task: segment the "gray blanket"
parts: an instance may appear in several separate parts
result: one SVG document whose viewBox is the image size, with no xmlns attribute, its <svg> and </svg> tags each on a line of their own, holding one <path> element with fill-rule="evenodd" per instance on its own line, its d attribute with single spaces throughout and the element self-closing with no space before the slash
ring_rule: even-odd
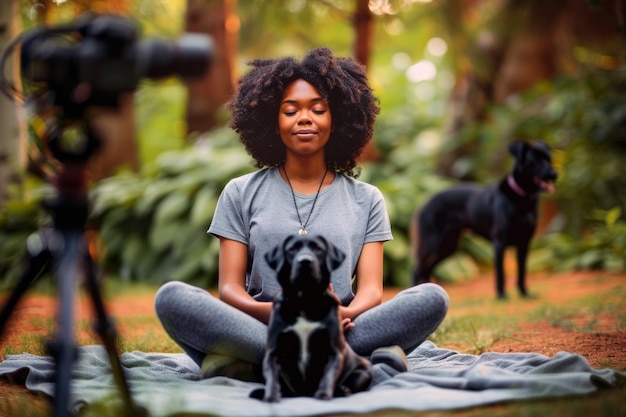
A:
<svg viewBox="0 0 626 417">
<path fill-rule="evenodd" d="M 455 351 L 438 348 L 431 342 L 425 342 L 408 356 L 410 372 L 393 375 L 383 364 L 375 367 L 375 383 L 369 391 L 342 398 L 324 401 L 307 398 L 288 398 L 274 405 L 250 398 L 249 393 L 262 385 L 220 377 L 202 379 L 198 368 L 185 354 L 171 354 L 136 352 L 122 354 L 121 358 L 134 400 L 148 409 L 152 417 L 159 417 L 184 412 L 230 417 L 299 416 L 350 413 L 364 413 L 387 409 L 399 409 L 417 411 L 455 409 L 515 400 L 589 394 L 602 387 L 615 386 L 620 373 L 610 369 L 595 369 L 580 355 L 562 352 L 551 358 L 535 353 L 485 353 L 481 355 L 461 354 Z M 112 378 L 108 357 L 101 345 L 79 347 L 79 358 L 73 371 L 71 404 L 74 412 L 86 404 L 106 398 L 115 398 L 117 392 Z M 49 357 L 22 354 L 9 356 L 0 365 L 0 376 L 35 391 L 52 396 L 54 361 Z"/>
</svg>

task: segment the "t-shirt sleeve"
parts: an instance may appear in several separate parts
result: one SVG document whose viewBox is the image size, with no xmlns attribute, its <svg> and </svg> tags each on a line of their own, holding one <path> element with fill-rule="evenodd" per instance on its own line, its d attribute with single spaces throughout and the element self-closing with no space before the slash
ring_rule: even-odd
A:
<svg viewBox="0 0 626 417">
<path fill-rule="evenodd" d="M 241 192 L 236 182 L 231 180 L 224 188 L 218 200 L 215 211 L 208 233 L 215 236 L 229 239 L 248 244 L 249 234 L 243 214 Z"/>
<path fill-rule="evenodd" d="M 393 239 L 389 217 L 386 208 L 384 197 L 378 188 L 374 187 L 372 195 L 370 214 L 364 243 L 380 241 L 387 241 Z"/>
</svg>

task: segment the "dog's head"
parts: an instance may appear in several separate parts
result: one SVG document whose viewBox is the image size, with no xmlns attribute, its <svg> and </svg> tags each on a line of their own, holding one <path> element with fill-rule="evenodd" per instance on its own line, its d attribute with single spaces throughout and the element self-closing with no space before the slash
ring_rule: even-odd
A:
<svg viewBox="0 0 626 417">
<path fill-rule="evenodd" d="M 557 173 L 552 164 L 551 150 L 545 143 L 537 141 L 533 142 L 517 142 L 510 145 L 509 150 L 511 154 L 515 156 L 516 161 L 513 173 L 515 179 L 525 191 L 531 193 L 539 191 L 554 192 L 554 182 L 557 178 Z"/>
<path fill-rule="evenodd" d="M 317 289 L 324 292 L 329 285 L 331 272 L 339 266 L 345 258 L 345 254 L 321 236 L 304 235 L 306 236 L 293 235 L 286 238 L 283 243 L 266 253 L 265 258 L 271 268 L 278 271 L 278 280 L 284 291 L 303 291 L 309 289 Z"/>
</svg>

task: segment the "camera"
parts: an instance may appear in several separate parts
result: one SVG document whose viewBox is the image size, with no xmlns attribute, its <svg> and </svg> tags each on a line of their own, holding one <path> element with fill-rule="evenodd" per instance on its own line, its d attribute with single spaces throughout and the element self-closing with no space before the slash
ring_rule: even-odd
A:
<svg viewBox="0 0 626 417">
<path fill-rule="evenodd" d="M 52 105 L 61 106 L 69 116 L 74 115 L 78 117 L 87 106 L 117 107 L 119 95 L 136 89 L 141 78 L 157 79 L 173 75 L 189 78 L 198 77 L 205 73 L 213 57 L 214 48 L 212 39 L 206 35 L 189 33 L 174 41 L 154 39 L 138 40 L 138 32 L 131 20 L 115 15 L 95 15 L 87 14 L 66 26 L 38 29 L 24 35 L 21 47 L 20 69 L 23 79 L 37 88 L 51 93 Z"/>
<path fill-rule="evenodd" d="M 142 78 L 157 79 L 173 75 L 189 78 L 202 76 L 210 66 L 214 53 L 214 43 L 209 35 L 188 33 L 173 41 L 154 39 L 138 40 L 138 30 L 132 21 L 119 15 L 86 13 L 70 24 L 34 29 L 23 33 L 11 42 L 0 57 L 0 90 L 17 103 L 27 102 L 41 115 L 49 120 L 46 130 L 47 144 L 53 156 L 61 162 L 84 161 L 99 148 L 100 142 L 85 113 L 89 109 L 118 108 L 122 94 L 136 90 Z M 21 43 L 19 66 L 24 89 L 19 91 L 3 77 L 7 57 Z"/>
</svg>

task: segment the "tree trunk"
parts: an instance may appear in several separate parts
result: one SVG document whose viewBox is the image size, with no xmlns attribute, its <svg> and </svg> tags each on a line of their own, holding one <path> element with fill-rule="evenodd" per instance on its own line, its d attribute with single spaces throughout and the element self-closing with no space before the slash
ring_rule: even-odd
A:
<svg viewBox="0 0 626 417">
<path fill-rule="evenodd" d="M 187 113 L 187 132 L 190 134 L 206 132 L 220 123 L 220 110 L 233 93 L 235 88 L 233 63 L 235 59 L 237 47 L 237 34 L 239 26 L 239 20 L 235 13 L 236 0 L 188 0 L 185 30 L 189 32 L 203 33 L 212 37 L 215 47 L 213 59 L 205 76 L 200 79 L 186 80 L 188 90 Z"/>
<path fill-rule="evenodd" d="M 98 152 L 91 158 L 88 164 L 89 178 L 96 181 L 113 175 L 122 168 L 138 171 L 140 166 L 137 148 L 134 118 L 134 103 L 132 95 L 127 94 L 120 97 L 119 106 L 115 111 L 103 110 L 95 117 L 92 123 L 94 128 L 101 139 L 102 145 Z"/>
<path fill-rule="evenodd" d="M 374 18 L 369 8 L 369 0 L 355 0 L 355 10 L 353 16 L 353 22 L 355 33 L 354 50 L 353 54 L 355 59 L 366 67 L 369 67 L 372 47 L 372 38 Z M 365 147 L 359 158 L 360 161 L 374 161 L 379 159 L 380 155 L 375 146 L 374 141 L 370 141 Z"/>
<path fill-rule="evenodd" d="M 371 45 L 373 26 L 373 17 L 369 7 L 369 0 L 355 0 L 356 4 L 353 21 L 354 21 L 355 34 L 354 55 L 357 61 L 367 67 L 369 66 L 371 51 Z"/>
<path fill-rule="evenodd" d="M 7 189 L 13 178 L 20 168 L 26 168 L 26 132 L 23 122 L 26 118 L 24 109 L 4 95 L 0 93 L 0 208 L 4 206 L 7 198 Z M 19 0 L 2 0 L 0 4 L 0 50 L 4 51 L 8 44 L 20 33 Z M 6 77 L 10 72 L 13 83 L 17 84 L 16 88 L 20 89 L 19 78 L 19 71 L 14 60 L 15 53 L 8 60 L 7 68 L 2 68 Z M 8 71 L 9 67 L 13 71 Z"/>
<path fill-rule="evenodd" d="M 100 112 L 93 122 L 94 127 L 102 140 L 102 147 L 90 160 L 88 166 L 90 178 L 96 181 L 113 175 L 122 168 L 138 171 L 140 166 L 134 119 L 134 103 L 131 94 L 120 96 L 118 108 L 114 111 L 107 110 Z M 103 13 L 114 13 L 120 15 L 129 15 L 129 0 L 110 0 L 106 1 L 92 0 L 92 2 L 76 10 L 77 14 L 92 11 Z"/>
</svg>

